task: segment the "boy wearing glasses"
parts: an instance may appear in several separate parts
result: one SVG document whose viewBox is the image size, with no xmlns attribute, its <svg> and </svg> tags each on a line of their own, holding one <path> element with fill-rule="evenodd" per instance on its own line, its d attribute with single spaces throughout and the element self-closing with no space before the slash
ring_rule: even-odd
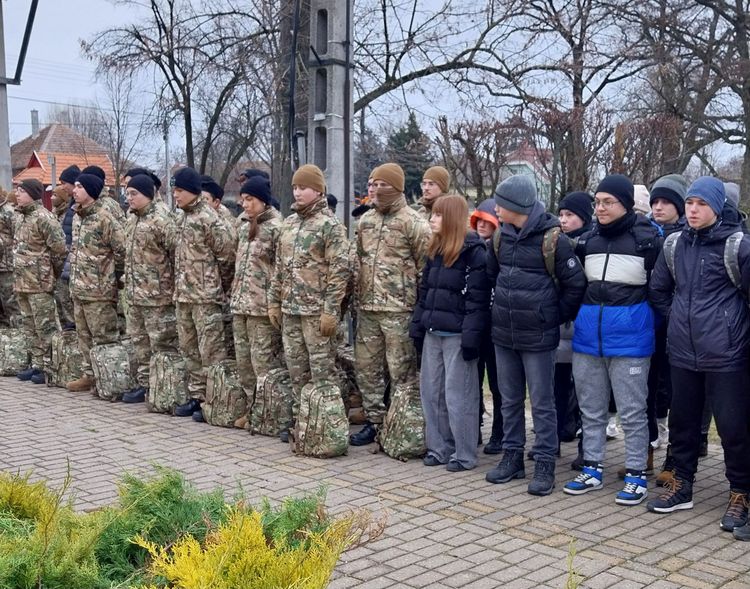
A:
<svg viewBox="0 0 750 589">
<path fill-rule="evenodd" d="M 649 279 L 662 244 L 657 230 L 646 218 L 634 212 L 634 188 L 630 178 L 615 173 L 604 178 L 596 190 L 594 202 L 598 223 L 591 232 L 579 239 L 577 252 L 583 263 L 588 285 L 574 328 L 573 351 L 573 371 L 582 418 L 584 466 L 581 474 L 565 485 L 564 492 L 576 495 L 603 488 L 603 467 L 610 386 L 614 394 L 625 436 L 626 464 L 625 486 L 616 496 L 615 502 L 622 505 L 638 505 L 647 495 L 646 467 L 649 439 L 647 417 L 647 382 L 651 355 L 654 351 L 654 313 L 647 301 Z"/>
</svg>

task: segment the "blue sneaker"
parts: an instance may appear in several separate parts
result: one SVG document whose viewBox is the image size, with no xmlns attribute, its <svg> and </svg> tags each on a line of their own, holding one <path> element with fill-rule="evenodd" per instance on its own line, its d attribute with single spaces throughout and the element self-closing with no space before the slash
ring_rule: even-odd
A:
<svg viewBox="0 0 750 589">
<path fill-rule="evenodd" d="M 585 462 L 581 473 L 572 480 L 564 485 L 563 491 L 568 494 L 575 495 L 580 495 L 593 490 L 597 490 L 603 488 L 603 470 L 601 464 L 593 462 Z"/>
<path fill-rule="evenodd" d="M 628 470 L 624 479 L 626 484 L 623 489 L 617 493 L 615 500 L 617 504 L 630 506 L 640 504 L 646 498 L 648 494 L 646 477 L 643 471 L 635 470 Z"/>
</svg>

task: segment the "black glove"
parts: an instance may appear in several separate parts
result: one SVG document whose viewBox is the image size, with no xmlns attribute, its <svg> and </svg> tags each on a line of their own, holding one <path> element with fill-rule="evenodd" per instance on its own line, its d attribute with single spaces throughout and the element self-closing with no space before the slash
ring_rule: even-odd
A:
<svg viewBox="0 0 750 589">
<path fill-rule="evenodd" d="M 479 349 L 477 348 L 461 346 L 462 355 L 463 359 L 468 362 L 475 360 L 479 358 Z"/>
</svg>

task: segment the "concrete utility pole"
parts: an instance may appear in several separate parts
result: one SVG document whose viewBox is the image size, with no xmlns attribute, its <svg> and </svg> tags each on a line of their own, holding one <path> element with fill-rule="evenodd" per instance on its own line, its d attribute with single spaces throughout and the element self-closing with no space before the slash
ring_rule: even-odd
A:
<svg viewBox="0 0 750 589">
<path fill-rule="evenodd" d="M 7 83 L 0 83 L 0 187 L 6 190 L 10 189 L 12 185 L 12 174 L 9 130 L 9 123 L 7 89 Z M 4 29 L 4 23 L 2 1 L 0 0 L 0 78 L 6 79 Z"/>
<path fill-rule="evenodd" d="M 307 161 L 315 164 L 325 172 L 328 190 L 337 197 L 339 205 L 337 213 L 345 222 L 348 229 L 353 191 L 351 137 L 351 117 L 352 107 L 351 72 L 352 0 L 310 0 L 310 44 L 308 64 L 309 68 L 309 104 L 307 150 Z"/>
</svg>

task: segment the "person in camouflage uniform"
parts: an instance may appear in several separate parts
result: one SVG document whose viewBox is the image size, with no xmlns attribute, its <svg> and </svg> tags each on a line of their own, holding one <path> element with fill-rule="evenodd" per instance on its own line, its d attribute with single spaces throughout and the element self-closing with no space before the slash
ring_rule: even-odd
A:
<svg viewBox="0 0 750 589">
<path fill-rule="evenodd" d="M 13 205 L 9 200 L 9 195 L 0 190 L 0 304 L 2 308 L 2 316 L 0 322 L 7 327 L 20 327 L 22 322 L 21 312 L 13 287 L 14 282 L 13 265 L 13 249 L 15 229 L 19 221 L 19 217 Z"/>
<path fill-rule="evenodd" d="M 351 436 L 350 443 L 356 446 L 368 444 L 375 440 L 378 426 L 383 422 L 386 410 L 384 402 L 385 380 L 384 361 L 387 365 L 393 391 L 399 385 L 417 386 L 416 356 L 414 346 L 409 336 L 409 326 L 417 297 L 419 278 L 431 232 L 427 221 L 416 211 L 408 206 L 404 194 L 404 172 L 397 164 L 387 163 L 375 169 L 371 176 L 376 192 L 373 202 L 374 209 L 365 213 L 359 221 L 357 241 L 358 271 L 358 303 L 359 307 L 355 355 L 358 380 L 367 422 L 361 431 Z"/>
<path fill-rule="evenodd" d="M 127 185 L 131 178 L 137 175 L 145 175 L 150 177 L 154 184 L 155 189 L 152 201 L 160 212 L 164 214 L 170 214 L 171 212 L 170 208 L 164 201 L 160 193 L 160 191 L 162 184 L 158 176 L 153 172 L 145 168 L 138 167 L 127 170 L 123 176 L 123 185 L 127 186 Z"/>
<path fill-rule="evenodd" d="M 58 220 L 64 233 L 66 245 L 66 251 L 69 251 L 72 240 L 72 223 L 75 212 L 73 208 L 75 204 L 72 192 L 76 178 L 80 172 L 76 165 L 65 169 L 60 176 L 61 182 L 64 176 L 73 181 L 67 183 L 71 190 L 64 183 L 56 187 L 53 191 L 51 200 L 54 214 Z M 56 281 L 54 295 L 59 319 L 63 330 L 72 330 L 75 324 L 73 306 L 69 288 L 69 267 L 66 253 L 66 263 L 61 274 Z"/>
<path fill-rule="evenodd" d="M 22 328 L 31 343 L 31 368 L 18 373 L 18 379 L 39 384 L 45 384 L 45 370 L 49 369 L 52 336 L 58 329 L 53 293 L 56 277 L 61 275 L 67 251 L 64 234 L 55 216 L 42 206 L 41 200 L 45 189 L 39 180 L 29 179 L 21 182 L 16 191 L 17 203 L 16 207 L 21 217 L 14 236 L 14 287 L 23 318 Z"/>
<path fill-rule="evenodd" d="M 284 220 L 279 237 L 274 275 L 269 294 L 269 318 L 275 327 L 282 330 L 283 345 L 294 393 L 293 416 L 298 416 L 302 387 L 309 382 L 330 379 L 337 374 L 335 366 L 335 337 L 349 273 L 348 264 L 349 245 L 344 227 L 327 206 L 325 180 L 322 172 L 316 165 L 302 165 L 295 173 L 292 182 L 295 202 L 292 206 L 293 213 Z"/>
<path fill-rule="evenodd" d="M 102 191 L 99 198 L 102 205 L 112 216 L 116 221 L 122 225 L 124 225 L 126 219 L 123 209 L 115 198 L 111 197 L 108 189 L 105 189 L 106 179 L 106 173 L 98 166 L 92 165 L 85 168 L 80 172 L 83 174 L 87 174 L 94 175 L 100 178 L 103 184 Z"/>
<path fill-rule="evenodd" d="M 189 401 L 175 408 L 174 414 L 178 416 L 192 416 L 195 421 L 204 421 L 200 405 L 205 399 L 208 367 L 226 358 L 222 312 L 222 306 L 226 300 L 226 294 L 230 292 L 234 272 L 235 242 L 216 212 L 201 196 L 201 177 L 193 168 L 185 167 L 176 172 L 171 180 L 174 187 L 173 194 L 177 205 L 184 213 L 178 223 L 175 253 L 175 282 L 174 299 L 176 303 L 177 325 L 180 350 L 185 357 L 189 378 L 188 383 Z"/>
<path fill-rule="evenodd" d="M 73 240 L 70 255 L 70 290 L 74 305 L 74 312 L 79 345 L 83 357 L 82 368 L 83 376 L 67 384 L 68 391 L 87 391 L 95 384 L 90 359 L 90 352 L 93 346 L 118 342 L 119 336 L 116 310 L 117 294 L 117 277 L 122 273 L 124 258 L 124 236 L 122 227 L 107 210 L 99 197 L 103 188 L 103 181 L 98 175 L 81 173 L 76 180 L 74 194 L 76 213 L 73 224 Z"/>
<path fill-rule="evenodd" d="M 450 182 L 450 176 L 448 170 L 441 166 L 433 166 L 426 170 L 423 175 L 423 179 L 421 184 L 422 196 L 416 209 L 428 222 L 429 220 L 433 205 L 440 196 L 447 194 Z"/>
<path fill-rule="evenodd" d="M 278 238 L 282 222 L 281 214 L 271 205 L 272 198 L 269 180 L 259 175 L 250 178 L 242 185 L 240 194 L 243 211 L 239 218 L 237 253 L 230 308 L 233 316 L 236 361 L 241 384 L 248 400 L 248 407 L 253 400 L 257 379 L 273 369 L 283 365 L 281 335 L 278 329 L 271 325 L 268 315 L 268 288 L 272 278 Z M 244 427 L 247 417 L 238 419 L 237 427 Z"/>
<path fill-rule="evenodd" d="M 158 352 L 177 353 L 177 333 L 175 312 L 173 303 L 174 283 L 173 260 L 176 230 L 173 220 L 159 208 L 153 200 L 155 193 L 155 186 L 151 177 L 144 173 L 130 177 L 126 190 L 130 213 L 125 228 L 125 295 L 128 301 L 127 332 L 133 343 L 137 362 L 136 387 L 123 395 L 122 401 L 126 403 L 136 403 L 145 401 L 149 383 L 149 363 L 151 355 Z"/>
</svg>

